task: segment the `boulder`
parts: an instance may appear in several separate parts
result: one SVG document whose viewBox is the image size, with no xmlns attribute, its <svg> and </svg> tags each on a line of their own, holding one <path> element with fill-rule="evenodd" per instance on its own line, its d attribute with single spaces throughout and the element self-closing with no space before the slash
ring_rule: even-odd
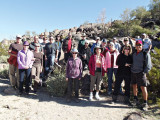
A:
<svg viewBox="0 0 160 120">
<path fill-rule="evenodd" d="M 143 118 L 141 114 L 136 112 L 132 112 L 134 113 L 130 113 L 126 118 L 125 116 L 124 120 L 143 120 Z"/>
</svg>

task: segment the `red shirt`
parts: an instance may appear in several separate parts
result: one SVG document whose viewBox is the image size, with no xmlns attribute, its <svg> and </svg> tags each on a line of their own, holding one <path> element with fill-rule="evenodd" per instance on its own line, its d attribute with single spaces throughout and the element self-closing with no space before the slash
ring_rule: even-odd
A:
<svg viewBox="0 0 160 120">
<path fill-rule="evenodd" d="M 71 51 L 72 41 L 73 40 L 69 39 L 68 44 L 67 52 L 70 52 Z"/>
</svg>

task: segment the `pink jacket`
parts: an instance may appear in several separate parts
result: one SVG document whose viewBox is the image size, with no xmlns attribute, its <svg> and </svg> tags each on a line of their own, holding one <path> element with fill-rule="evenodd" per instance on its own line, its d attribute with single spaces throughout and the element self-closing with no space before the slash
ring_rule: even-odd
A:
<svg viewBox="0 0 160 120">
<path fill-rule="evenodd" d="M 91 56 L 89 62 L 88 66 L 89 68 L 90 74 L 94 76 L 95 76 L 96 64 L 96 55 L 95 54 Z M 106 70 L 105 65 L 105 59 L 103 55 L 101 54 L 102 67 L 101 65 L 102 72 L 102 76 L 104 76 Z"/>
<path fill-rule="evenodd" d="M 109 68 L 111 68 L 111 55 L 109 51 L 107 53 L 106 51 L 106 56 L 105 61 L 106 69 Z M 116 66 L 116 61 L 119 54 L 119 51 L 118 50 L 114 50 L 116 51 L 112 54 L 114 54 L 114 59 L 113 68 L 118 68 L 117 64 Z"/>
</svg>

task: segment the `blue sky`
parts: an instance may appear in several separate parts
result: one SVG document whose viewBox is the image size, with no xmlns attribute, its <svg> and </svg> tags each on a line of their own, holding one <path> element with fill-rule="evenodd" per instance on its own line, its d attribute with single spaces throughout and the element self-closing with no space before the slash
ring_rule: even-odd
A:
<svg viewBox="0 0 160 120">
<path fill-rule="evenodd" d="M 150 2 L 150 0 L 3 0 L 0 4 L 0 41 L 4 39 L 4 38 L 9 39 L 14 38 L 16 34 L 21 34 L 21 35 L 25 34 L 26 31 L 34 31 L 38 34 L 45 31 L 45 28 L 49 33 L 49 31 L 53 31 L 55 29 L 68 29 L 74 27 L 78 27 L 86 21 L 88 21 L 91 23 L 95 23 L 99 15 L 103 9 L 106 9 L 106 22 L 110 21 L 111 20 L 120 19 L 120 16 L 126 8 L 128 8 L 132 10 L 138 7 L 139 6 L 145 6 L 147 9 Z"/>
</svg>

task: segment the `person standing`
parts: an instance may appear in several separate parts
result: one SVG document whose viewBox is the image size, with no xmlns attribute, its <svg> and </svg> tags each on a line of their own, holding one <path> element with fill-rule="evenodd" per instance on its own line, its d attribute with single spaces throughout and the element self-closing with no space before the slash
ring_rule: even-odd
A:
<svg viewBox="0 0 160 120">
<path fill-rule="evenodd" d="M 114 102 L 116 102 L 118 94 L 120 93 L 121 84 L 124 79 L 125 83 L 125 91 L 124 95 L 125 101 L 128 105 L 130 97 L 130 89 L 131 73 L 132 57 L 132 47 L 129 45 L 127 45 L 123 47 L 122 53 L 119 54 L 116 61 L 116 65 L 118 65 L 118 67 L 116 75 L 115 85 L 113 94 L 112 98 Z"/>
<path fill-rule="evenodd" d="M 55 43 L 57 44 L 58 49 L 59 53 L 58 51 L 58 57 L 57 61 L 59 64 L 59 60 L 61 56 L 61 49 L 62 45 L 60 41 L 60 37 L 59 33 L 56 37 Z"/>
<path fill-rule="evenodd" d="M 50 42 L 45 45 L 45 58 L 47 62 L 46 67 L 45 73 L 45 77 L 48 77 L 49 73 L 51 73 L 53 69 L 54 63 L 55 62 L 57 62 L 58 54 L 58 47 L 56 43 L 54 42 L 53 41 L 53 37 L 51 36 L 50 35 L 49 40 Z"/>
<path fill-rule="evenodd" d="M 134 97 L 133 104 L 135 105 L 139 105 L 138 97 L 137 96 L 138 92 L 138 88 L 137 87 L 139 86 L 141 88 L 144 102 L 142 106 L 142 108 L 145 112 L 146 111 L 148 110 L 148 106 L 147 102 L 148 98 L 148 94 L 147 90 L 148 82 L 146 76 L 146 74 L 150 71 L 152 66 L 151 59 L 149 52 L 143 52 L 142 48 L 143 46 L 142 47 L 142 42 L 141 40 L 137 40 L 136 43 L 136 52 L 133 53 L 133 63 L 131 67 L 131 83 L 133 87 L 133 91 Z"/>
<path fill-rule="evenodd" d="M 111 95 L 112 94 L 112 90 L 113 76 L 113 72 L 116 77 L 116 75 L 118 67 L 116 64 L 116 61 L 119 54 L 119 52 L 115 47 L 113 42 L 110 42 L 109 48 L 111 49 L 107 52 L 105 58 L 106 56 L 105 63 L 108 69 L 107 75 L 108 77 L 108 95 Z"/>
<path fill-rule="evenodd" d="M 79 54 L 83 64 L 83 70 L 87 70 L 88 68 L 89 58 L 90 60 L 91 54 L 91 50 L 89 46 L 89 43 L 86 39 L 85 44 L 83 47 L 82 45 L 81 52 L 79 52 Z"/>
<path fill-rule="evenodd" d="M 82 35 L 82 40 L 79 41 L 78 46 L 78 51 L 81 53 L 82 48 L 85 44 L 86 38 L 86 34 L 84 32 Z"/>
<path fill-rule="evenodd" d="M 63 42 L 62 49 L 64 53 L 64 59 L 66 64 L 68 60 L 70 57 L 72 57 L 72 55 L 70 51 L 71 51 L 71 49 L 75 47 L 75 44 L 72 38 L 72 37 L 71 33 L 69 33 L 67 38 L 63 40 Z"/>
<path fill-rule="evenodd" d="M 35 45 L 35 51 L 33 52 L 35 60 L 32 67 L 32 80 L 34 83 L 34 92 L 37 92 L 38 84 L 41 84 L 43 82 L 41 81 L 40 80 L 40 73 L 42 72 L 43 64 L 43 54 L 39 51 L 40 47 L 40 45 L 41 44 L 37 43 Z"/>
<path fill-rule="evenodd" d="M 102 75 L 103 77 L 106 70 L 105 61 L 105 60 L 104 56 L 101 53 L 102 49 L 98 44 L 97 47 L 96 45 L 94 49 L 94 53 L 90 58 L 89 63 L 88 67 L 89 65 L 89 70 L 91 79 L 90 88 L 90 93 L 89 100 L 92 101 L 93 99 L 93 91 L 95 83 L 96 83 L 96 93 L 95 97 L 98 101 L 99 100 L 101 99 L 99 95 L 100 84 L 102 80 Z"/>
<path fill-rule="evenodd" d="M 95 46 L 100 45 L 100 37 L 97 37 L 96 39 L 96 43 L 93 43 L 92 48 L 91 46 L 91 50 L 92 54 L 94 54 L 94 50 Z"/>
<path fill-rule="evenodd" d="M 23 50 L 21 50 L 19 51 L 17 56 L 18 66 L 20 79 L 19 80 L 19 94 L 22 95 L 23 91 L 24 76 L 26 75 L 25 86 L 25 90 L 26 94 L 29 94 L 29 86 L 31 78 L 31 72 L 33 63 L 35 59 L 33 54 L 34 53 L 27 48 L 29 48 L 29 44 L 28 41 L 25 41 L 23 44 Z"/>
<path fill-rule="evenodd" d="M 34 41 L 30 43 L 29 48 L 32 52 L 33 51 L 35 50 L 35 44 L 38 43 L 39 43 L 39 37 L 38 36 L 34 36 Z M 43 52 L 43 49 L 41 45 L 40 47 L 40 51 Z"/>
<path fill-rule="evenodd" d="M 16 37 L 16 42 L 11 44 L 9 48 L 8 54 L 10 55 L 9 60 L 8 58 L 9 68 L 9 77 L 11 86 L 15 88 L 19 88 L 19 72 L 18 68 L 17 57 L 18 51 L 22 50 L 23 49 L 23 45 L 21 43 L 21 37 L 22 36 L 18 35 Z"/>
<path fill-rule="evenodd" d="M 117 42 L 117 38 L 114 37 L 113 40 L 114 46 L 119 52 L 121 49 L 121 45 Z"/>
<path fill-rule="evenodd" d="M 82 63 L 81 59 L 77 57 L 78 51 L 77 49 L 72 49 L 71 54 L 72 52 L 73 57 L 69 58 L 66 65 L 66 81 L 68 82 L 67 91 L 67 102 L 70 102 L 71 100 L 72 90 L 72 86 L 74 82 L 75 99 L 75 100 L 78 104 L 79 100 L 79 80 L 81 80 L 82 74 Z"/>
</svg>

